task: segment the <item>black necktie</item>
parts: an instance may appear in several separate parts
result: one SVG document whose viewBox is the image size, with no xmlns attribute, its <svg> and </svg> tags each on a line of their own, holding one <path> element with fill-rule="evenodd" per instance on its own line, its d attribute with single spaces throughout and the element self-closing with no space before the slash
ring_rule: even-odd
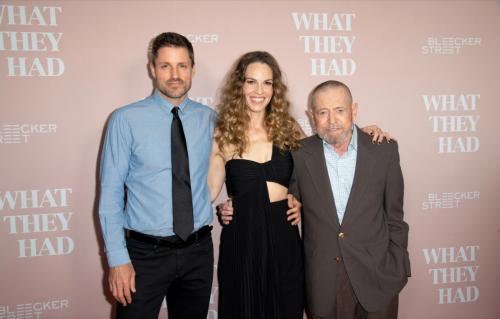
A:
<svg viewBox="0 0 500 319">
<path fill-rule="evenodd" d="M 193 214 L 192 197 L 190 179 L 188 156 L 186 141 L 182 124 L 178 114 L 179 107 L 172 108 L 173 118 L 171 129 L 171 152 L 172 174 L 172 192 L 173 214 L 173 227 L 174 231 L 181 239 L 186 240 L 193 230 Z"/>
</svg>

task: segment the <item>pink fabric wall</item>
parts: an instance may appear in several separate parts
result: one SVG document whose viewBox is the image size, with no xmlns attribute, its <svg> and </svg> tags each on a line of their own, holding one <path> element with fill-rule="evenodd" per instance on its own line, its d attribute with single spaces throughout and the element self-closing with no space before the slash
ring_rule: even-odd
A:
<svg viewBox="0 0 500 319">
<path fill-rule="evenodd" d="M 0 149 L 1 153 L 0 168 L 0 318 L 108 318 L 112 310 L 104 273 L 105 268 L 96 209 L 96 172 L 100 143 L 105 122 L 112 109 L 148 96 L 152 89 L 146 66 L 147 45 L 151 38 L 162 31 L 175 31 L 186 35 L 193 41 L 198 69 L 190 96 L 212 106 L 223 77 L 235 59 L 248 50 L 267 50 L 277 58 L 285 72 L 293 106 L 292 112 L 307 133 L 311 131 L 305 112 L 307 95 L 313 86 L 327 79 L 338 79 L 349 85 L 359 106 L 358 125 L 376 123 L 398 139 L 406 188 L 405 205 L 407 221 L 410 225 L 410 251 L 413 275 L 400 297 L 400 318 L 498 318 L 500 311 L 497 291 L 500 284 L 500 205 L 496 192 L 500 181 L 498 129 L 499 105 L 500 1 L 490 1 L 181 1 L 10 1 L 0 2 Z M 209 318 L 217 318 L 217 283 L 215 277 Z M 214 237 L 217 247 L 220 228 L 216 224 Z"/>
</svg>

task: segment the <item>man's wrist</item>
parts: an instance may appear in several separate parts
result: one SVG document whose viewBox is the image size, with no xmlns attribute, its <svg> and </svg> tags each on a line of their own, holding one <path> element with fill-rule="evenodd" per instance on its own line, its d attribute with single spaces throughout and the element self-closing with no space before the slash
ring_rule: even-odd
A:
<svg viewBox="0 0 500 319">
<path fill-rule="evenodd" d="M 122 249 L 124 250 L 119 250 L 111 252 L 107 252 L 107 254 L 108 264 L 110 268 L 130 263 L 130 258 L 127 249 Z"/>
</svg>

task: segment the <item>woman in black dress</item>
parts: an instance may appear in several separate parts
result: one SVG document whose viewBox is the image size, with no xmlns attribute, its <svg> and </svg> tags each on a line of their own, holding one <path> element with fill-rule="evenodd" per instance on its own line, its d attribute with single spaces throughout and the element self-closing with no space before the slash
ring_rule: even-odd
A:
<svg viewBox="0 0 500 319">
<path fill-rule="evenodd" d="M 232 199 L 234 210 L 234 217 L 231 223 L 223 228 L 221 236 L 218 267 L 219 289 L 219 303 L 218 314 L 220 319 L 247 319 L 302 318 L 304 301 L 302 250 L 297 224 L 299 220 L 287 221 L 287 195 L 293 164 L 290 151 L 298 147 L 302 133 L 298 125 L 288 112 L 289 103 L 286 97 L 287 89 L 281 78 L 281 71 L 276 61 L 269 53 L 258 51 L 244 54 L 235 64 L 228 77 L 222 92 L 209 172 L 209 183 L 213 200 L 217 197 L 225 180 L 228 193 Z"/>
<path fill-rule="evenodd" d="M 299 141 L 304 135 L 298 124 L 289 113 L 289 102 L 286 97 L 287 87 L 282 81 L 281 71 L 276 60 L 268 52 L 257 51 L 247 53 L 240 57 L 231 70 L 223 88 L 210 162 L 208 182 L 211 191 L 212 201 L 216 199 L 224 183 L 233 203 L 234 212 L 233 219 L 223 228 L 220 243 L 218 271 L 219 287 L 219 303 L 218 314 L 220 319 L 252 319 L 303 318 L 304 292 L 302 251 L 297 225 L 301 219 L 299 214 L 287 215 L 288 206 L 287 201 L 288 188 L 293 168 L 293 162 L 290 152 L 300 146 Z M 373 135 L 373 142 L 380 142 L 389 136 L 375 125 L 364 127 L 363 131 Z"/>
</svg>

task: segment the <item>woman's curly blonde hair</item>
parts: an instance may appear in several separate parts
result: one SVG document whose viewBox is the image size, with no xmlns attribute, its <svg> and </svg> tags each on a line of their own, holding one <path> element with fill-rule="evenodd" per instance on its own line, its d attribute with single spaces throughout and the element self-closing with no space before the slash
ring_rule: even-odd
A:
<svg viewBox="0 0 500 319">
<path fill-rule="evenodd" d="M 230 149 L 235 151 L 233 155 L 242 156 L 246 149 L 248 144 L 248 137 L 246 133 L 249 126 L 250 118 L 243 93 L 243 85 L 245 81 L 245 74 L 247 67 L 251 64 L 256 62 L 266 64 L 271 68 L 273 76 L 273 95 L 266 109 L 265 121 L 264 126 L 267 132 L 269 140 L 281 150 L 292 150 L 299 147 L 300 132 L 297 123 L 289 113 L 289 108 L 290 104 L 286 97 L 287 89 L 286 85 L 282 82 L 282 74 L 279 66 L 275 58 L 267 52 L 263 51 L 253 51 L 242 55 L 236 62 L 230 71 L 221 90 L 220 101 L 218 106 L 219 114 L 216 126 L 216 131 L 215 140 L 218 144 L 220 151 L 224 153 Z"/>
</svg>

